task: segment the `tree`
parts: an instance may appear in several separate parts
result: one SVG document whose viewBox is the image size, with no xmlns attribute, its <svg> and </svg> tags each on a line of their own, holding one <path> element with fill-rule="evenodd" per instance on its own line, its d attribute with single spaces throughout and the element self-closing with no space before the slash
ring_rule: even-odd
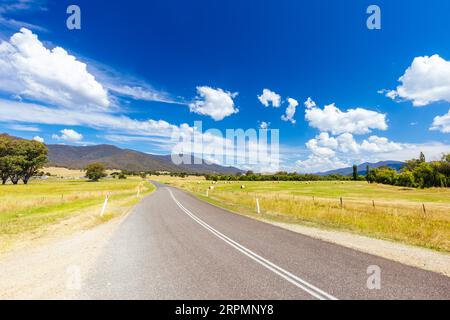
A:
<svg viewBox="0 0 450 320">
<path fill-rule="evenodd" d="M 0 168 L 2 179 L 2 183 L 5 184 L 9 178 L 13 184 L 18 184 L 22 175 L 22 166 L 25 160 L 23 154 L 21 146 L 21 141 L 17 140 L 13 140 L 9 137 L 2 136 L 1 148 Z"/>
<path fill-rule="evenodd" d="M 373 175 L 374 182 L 385 184 L 393 185 L 395 183 L 395 179 L 397 174 L 396 170 L 390 168 L 385 166 L 383 166 L 370 171 Z"/>
<path fill-rule="evenodd" d="M 18 153 L 20 156 L 21 178 L 24 184 L 28 184 L 29 179 L 38 173 L 38 172 L 48 160 L 47 156 L 48 150 L 46 146 L 42 143 L 37 141 L 19 140 L 18 143 Z"/>
<path fill-rule="evenodd" d="M 412 171 L 413 176 L 415 181 L 418 185 L 418 187 L 422 188 L 441 187 L 445 186 L 445 176 L 437 171 L 435 166 L 429 163 L 424 162 L 426 163 L 422 163 Z"/>
<path fill-rule="evenodd" d="M 357 165 L 353 165 L 353 180 L 356 181 L 358 180 L 358 169 Z"/>
<path fill-rule="evenodd" d="M 426 160 L 425 156 L 423 152 L 421 152 L 419 158 L 420 163 L 425 163 L 426 161 Z"/>
<path fill-rule="evenodd" d="M 448 154 L 444 154 L 442 157 L 442 161 L 445 162 L 450 163 L 450 153 Z"/>
<path fill-rule="evenodd" d="M 10 162 L 8 158 L 11 152 L 11 139 L 8 138 L 4 136 L 0 136 L 0 179 L 2 180 L 2 184 L 6 184 L 7 180 L 9 179 L 10 173 Z"/>
<path fill-rule="evenodd" d="M 394 183 L 398 186 L 410 187 L 410 188 L 415 186 L 414 175 L 409 171 L 404 171 L 406 172 L 401 172 L 396 178 L 396 182 Z"/>
<path fill-rule="evenodd" d="M 90 180 L 96 182 L 101 179 L 101 178 L 106 177 L 106 170 L 105 166 L 101 163 L 92 163 L 87 166 L 85 170 L 86 170 L 86 177 Z"/>
</svg>

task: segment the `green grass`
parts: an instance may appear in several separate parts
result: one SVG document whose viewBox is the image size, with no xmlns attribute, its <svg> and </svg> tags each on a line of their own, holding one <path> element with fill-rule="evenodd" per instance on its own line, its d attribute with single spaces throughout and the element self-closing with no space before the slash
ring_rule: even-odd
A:
<svg viewBox="0 0 450 320">
<path fill-rule="evenodd" d="M 84 229 L 106 221 L 127 211 L 145 195 L 151 192 L 155 189 L 153 185 L 138 178 L 130 178 L 125 180 L 106 179 L 98 182 L 91 182 L 84 180 L 66 180 L 58 179 L 43 181 L 33 181 L 28 185 L 8 185 L 0 186 L 0 252 L 5 250 L 21 239 L 25 239 L 37 237 L 49 232 L 58 223 L 76 224 Z M 103 217 L 98 216 L 106 195 L 110 196 L 106 212 Z M 141 188 L 140 197 L 136 197 L 138 188 Z M 67 229 L 76 229 L 75 225 Z"/>
<path fill-rule="evenodd" d="M 214 185 L 214 189 L 209 191 L 209 197 L 205 196 L 207 188 L 211 186 L 211 182 L 193 178 L 181 179 L 159 177 L 160 181 L 182 188 L 204 200 L 238 213 L 282 222 L 312 225 L 317 227 L 347 231 L 378 238 L 392 240 L 442 251 L 450 252 L 450 189 L 410 189 L 380 185 L 370 185 L 364 182 L 242 182 L 227 183 L 221 182 Z M 261 213 L 256 215 L 256 198 L 260 199 Z M 343 206 L 339 203 L 342 196 Z M 245 185 L 245 189 L 241 189 L 241 185 Z M 424 204 L 426 211 L 422 210 Z"/>
</svg>

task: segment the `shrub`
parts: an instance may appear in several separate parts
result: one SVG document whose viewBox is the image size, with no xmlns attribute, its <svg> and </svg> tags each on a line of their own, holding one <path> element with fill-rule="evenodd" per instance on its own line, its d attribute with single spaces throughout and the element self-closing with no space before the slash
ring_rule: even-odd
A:
<svg viewBox="0 0 450 320">
<path fill-rule="evenodd" d="M 105 170 L 106 172 L 106 170 L 105 166 L 101 163 L 92 163 L 87 166 L 85 170 L 86 170 L 86 177 L 90 180 L 95 182 L 101 179 L 102 178 L 107 176 Z"/>
</svg>

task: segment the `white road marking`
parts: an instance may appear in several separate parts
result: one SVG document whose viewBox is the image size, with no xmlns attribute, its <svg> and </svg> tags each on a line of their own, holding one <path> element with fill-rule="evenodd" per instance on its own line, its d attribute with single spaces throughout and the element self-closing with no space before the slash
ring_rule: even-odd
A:
<svg viewBox="0 0 450 320">
<path fill-rule="evenodd" d="M 293 284 L 319 300 L 338 300 L 338 299 L 316 287 L 295 275 L 285 270 L 264 258 L 258 255 L 249 249 L 236 242 L 218 231 L 193 214 L 193 213 L 184 207 L 175 197 L 170 189 L 167 189 L 175 203 L 190 217 L 206 229 L 222 240 L 242 253 L 271 271 Z"/>
</svg>

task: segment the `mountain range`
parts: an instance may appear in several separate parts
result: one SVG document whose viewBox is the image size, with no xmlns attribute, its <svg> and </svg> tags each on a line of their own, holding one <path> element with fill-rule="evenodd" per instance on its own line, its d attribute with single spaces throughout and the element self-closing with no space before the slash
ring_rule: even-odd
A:
<svg viewBox="0 0 450 320">
<path fill-rule="evenodd" d="M 185 164 L 177 165 L 172 162 L 171 155 L 154 155 L 127 149 L 122 149 L 112 145 L 77 146 L 48 144 L 48 166 L 62 167 L 72 169 L 84 169 L 88 164 L 96 162 L 102 163 L 110 169 L 133 171 L 137 172 L 150 171 L 163 171 L 177 173 L 183 172 L 188 173 L 210 174 L 214 173 L 221 174 L 231 174 L 242 173 L 243 171 L 234 167 L 229 167 L 212 164 L 207 164 L 202 161 L 202 164 L 195 164 L 195 158 L 191 156 L 191 164 Z M 22 138 L 11 136 L 7 134 L 0 134 L 2 136 L 12 139 L 21 140 Z"/>
<path fill-rule="evenodd" d="M 161 171 L 176 172 L 199 173 L 203 174 L 208 173 L 235 174 L 243 171 L 234 167 L 227 167 L 214 164 L 194 164 L 194 157 L 191 157 L 191 164 L 183 164 L 177 165 L 172 162 L 171 155 L 158 155 L 148 154 L 132 150 L 119 148 L 115 146 L 102 144 L 104 145 L 86 146 L 47 145 L 49 150 L 48 157 L 50 166 L 64 167 L 72 169 L 84 169 L 89 163 L 98 162 L 105 164 L 108 168 L 112 169 L 134 171 L 138 172 L 145 171 Z"/>
<path fill-rule="evenodd" d="M 380 161 L 382 162 L 372 163 L 364 163 L 358 166 L 358 173 L 361 175 L 365 175 L 367 172 L 367 165 L 370 169 L 374 169 L 379 167 L 386 166 L 393 169 L 397 171 L 399 171 L 405 166 L 405 162 L 395 161 Z M 336 174 L 345 175 L 343 176 L 351 175 L 353 172 L 353 167 L 346 167 L 348 168 L 344 168 L 318 173 L 318 174 L 323 176 L 332 174 Z"/>
<path fill-rule="evenodd" d="M 50 145 L 47 146 L 49 150 L 48 156 L 49 160 L 48 166 L 64 167 L 71 169 L 83 169 L 89 164 L 95 162 L 101 162 L 111 169 L 134 171 L 138 172 L 145 171 L 164 171 L 177 173 L 182 172 L 191 173 L 210 174 L 214 173 L 221 174 L 230 174 L 243 173 L 244 171 L 234 167 L 227 167 L 214 164 L 194 164 L 194 157 L 191 157 L 191 164 L 185 164 L 177 165 L 173 163 L 170 155 L 159 155 L 149 154 L 128 149 L 122 149 L 115 146 L 106 144 L 90 146 Z M 364 163 L 358 166 L 358 173 L 365 176 L 367 165 L 371 169 L 386 166 L 399 171 L 406 163 L 398 161 L 383 161 L 375 163 Z M 338 169 L 319 173 L 316 173 L 320 175 L 328 175 L 332 174 L 351 175 L 353 171 L 352 167 Z M 5 134 L 0 134 L 0 136 L 6 136 L 15 139 L 22 139 Z"/>
</svg>

